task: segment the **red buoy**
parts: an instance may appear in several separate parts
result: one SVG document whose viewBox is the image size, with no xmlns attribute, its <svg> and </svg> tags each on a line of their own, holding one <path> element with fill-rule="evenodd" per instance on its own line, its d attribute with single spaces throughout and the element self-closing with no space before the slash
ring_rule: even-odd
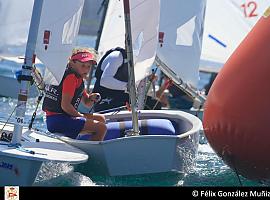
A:
<svg viewBox="0 0 270 200">
<path fill-rule="evenodd" d="M 203 120 L 203 124 L 206 136 L 210 145 L 223 160 L 227 164 L 238 173 L 250 179 L 257 180 L 270 180 L 270 83 L 270 9 L 268 9 L 244 40 L 235 51 L 219 73 L 209 92 L 205 106 Z"/>
</svg>

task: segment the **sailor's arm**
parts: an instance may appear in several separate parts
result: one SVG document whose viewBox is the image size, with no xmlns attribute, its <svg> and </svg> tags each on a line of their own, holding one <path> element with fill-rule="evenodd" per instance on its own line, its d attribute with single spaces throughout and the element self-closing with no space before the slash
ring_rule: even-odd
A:
<svg viewBox="0 0 270 200">
<path fill-rule="evenodd" d="M 102 65 L 105 65 L 103 71 L 100 82 L 100 85 L 109 89 L 120 90 L 126 90 L 127 84 L 127 82 L 120 81 L 115 78 L 114 77 L 117 72 L 118 68 L 122 65 L 123 61 L 123 57 L 121 53 L 122 52 L 116 51 L 114 52 L 113 52 L 106 57 L 103 62 Z"/>
<path fill-rule="evenodd" d="M 75 117 L 84 117 L 82 113 L 78 112 L 71 103 L 72 102 L 72 98 L 73 98 L 71 95 L 67 93 L 63 93 L 62 96 L 61 106 L 64 111 L 68 114 Z"/>
</svg>

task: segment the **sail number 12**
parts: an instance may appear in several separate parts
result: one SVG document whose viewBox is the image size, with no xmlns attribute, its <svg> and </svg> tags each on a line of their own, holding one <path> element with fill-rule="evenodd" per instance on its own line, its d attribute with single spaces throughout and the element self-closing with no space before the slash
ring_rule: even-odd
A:
<svg viewBox="0 0 270 200">
<path fill-rule="evenodd" d="M 247 18 L 256 17 L 258 16 L 257 12 L 257 8 L 258 6 L 256 2 L 254 1 L 250 1 L 241 5 L 241 8 L 243 8 L 244 16 L 245 17 Z"/>
</svg>

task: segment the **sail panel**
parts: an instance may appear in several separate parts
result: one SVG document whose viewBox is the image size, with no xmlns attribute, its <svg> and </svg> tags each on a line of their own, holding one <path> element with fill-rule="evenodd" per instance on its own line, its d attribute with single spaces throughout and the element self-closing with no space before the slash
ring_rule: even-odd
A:
<svg viewBox="0 0 270 200">
<path fill-rule="evenodd" d="M 41 18 L 38 37 L 36 47 L 36 52 L 37 56 L 46 67 L 44 81 L 48 83 L 56 85 L 60 83 L 65 70 L 68 59 L 74 47 L 76 41 L 76 37 L 78 33 L 84 1 L 85 0 L 72 1 L 74 0 L 60 0 L 56 1 L 52 0 L 46 0 L 43 4 L 43 10 L 42 8 Z M 66 9 L 58 9 L 64 7 Z"/>
<path fill-rule="evenodd" d="M 184 82 L 193 86 L 193 87 L 197 87 L 199 76 L 199 65 L 201 52 L 204 17 L 206 2 L 205 0 L 190 0 L 188 5 L 185 0 L 172 0 L 168 1 L 162 0 L 161 3 L 160 26 L 159 30 L 160 32 L 160 38 L 157 50 L 157 57 L 168 67 L 160 66 L 164 73 L 172 78 L 175 82 L 179 82 L 180 78 Z"/>
<path fill-rule="evenodd" d="M 202 53 L 201 60 L 202 58 L 201 67 L 204 68 L 217 68 L 217 72 L 228 59 L 237 47 L 245 37 L 262 15 L 267 7 L 270 5 L 270 0 L 226 0 L 222 1 L 212 0 L 207 0 L 206 14 L 205 19 L 205 29 L 203 37 L 203 42 Z M 214 64 L 216 63 L 221 63 L 218 65 Z"/>
<path fill-rule="evenodd" d="M 0 27 L 0 53 L 6 55 L 22 55 L 25 50 L 28 33 L 33 5 L 34 0 L 0 0 L 0 20 L 1 18 Z M 22 10 L 23 7 L 23 12 Z"/>
<path fill-rule="evenodd" d="M 106 52 L 106 51 L 112 48 L 119 47 L 125 48 L 125 30 L 124 17 L 123 4 L 122 0 L 120 1 L 109 1 L 109 2 L 105 19 L 103 29 L 101 34 L 100 41 L 98 49 L 99 55 L 100 53 L 100 59 Z"/>
<path fill-rule="evenodd" d="M 84 6 L 83 8 L 80 26 L 79 33 L 79 35 L 96 36 L 97 36 L 99 28 L 100 22 L 101 24 L 102 16 L 104 11 L 103 4 L 103 0 L 85 0 Z"/>
<path fill-rule="evenodd" d="M 135 82 L 137 83 L 144 78 L 149 75 L 151 71 L 151 67 L 154 61 L 156 53 L 157 39 L 159 23 L 159 19 L 160 7 L 159 1 L 143 0 L 130 0 L 131 18 L 132 39 L 133 51 L 133 55 L 135 74 Z M 108 50 L 112 48 L 119 47 L 125 48 L 125 27 L 124 20 L 123 1 L 110 1 L 108 7 L 103 29 L 101 36 L 100 43 L 98 50 L 101 56 Z M 151 15 L 148 13 L 151 12 Z"/>
</svg>

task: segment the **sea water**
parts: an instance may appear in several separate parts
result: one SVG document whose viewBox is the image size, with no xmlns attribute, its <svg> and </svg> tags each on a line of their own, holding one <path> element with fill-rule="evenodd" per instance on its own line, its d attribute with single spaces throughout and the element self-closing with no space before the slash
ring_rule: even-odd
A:
<svg viewBox="0 0 270 200">
<path fill-rule="evenodd" d="M 34 183 L 35 186 L 240 186 L 241 184 L 245 186 L 260 186 L 260 184 L 246 179 L 240 176 L 240 183 L 236 173 L 229 168 L 215 153 L 209 145 L 202 132 L 200 136 L 200 141 L 197 158 L 194 166 L 187 174 L 169 173 L 150 175 L 142 175 L 118 177 L 96 176 L 89 177 L 83 174 L 83 171 L 78 171 L 71 165 L 64 163 L 55 163 L 51 162 L 43 164 Z M 14 122 L 14 118 L 9 116 L 13 113 L 18 100 L 4 97 L 0 97 L 0 120 L 5 121 Z M 35 121 L 32 127 L 46 131 L 46 125 L 44 115 L 40 105 L 38 109 Z M 35 97 L 28 100 L 27 106 L 27 110 L 25 118 L 27 123 L 29 123 L 33 112 L 35 111 L 36 101 Z"/>
<path fill-rule="evenodd" d="M 74 166 L 64 163 L 57 163 L 49 162 L 43 164 L 37 176 L 34 186 L 181 186 L 242 186 L 262 186 L 259 183 L 248 180 L 241 176 L 239 176 L 226 165 L 215 153 L 209 145 L 203 133 L 200 136 L 200 141 L 197 158 L 194 166 L 187 174 L 171 173 L 165 173 L 150 175 L 122 176 L 124 177 L 93 176 L 89 177 L 85 175 L 83 170 L 78 171 Z M 14 122 L 15 108 L 18 100 L 4 97 L 0 97 L 0 120 L 5 121 Z M 41 105 L 39 105 L 35 121 L 32 127 L 46 131 L 46 125 L 43 111 L 41 109 Z M 36 103 L 36 98 L 28 99 L 27 106 L 27 110 L 25 118 L 26 122 L 30 122 L 31 117 L 35 109 Z M 95 38 L 80 37 L 78 41 L 78 46 L 88 46 L 93 47 L 94 45 Z M 202 89 L 209 79 L 209 75 L 201 74 L 201 78 L 199 84 L 200 89 Z"/>
</svg>

